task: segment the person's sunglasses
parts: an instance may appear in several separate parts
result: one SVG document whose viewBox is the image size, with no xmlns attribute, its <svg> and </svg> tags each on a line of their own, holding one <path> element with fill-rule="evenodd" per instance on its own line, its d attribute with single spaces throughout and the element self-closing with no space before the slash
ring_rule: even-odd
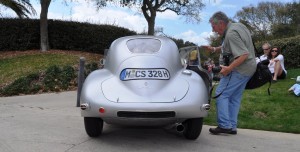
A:
<svg viewBox="0 0 300 152">
<path fill-rule="evenodd" d="M 271 50 L 271 52 L 279 52 L 276 50 Z"/>
</svg>

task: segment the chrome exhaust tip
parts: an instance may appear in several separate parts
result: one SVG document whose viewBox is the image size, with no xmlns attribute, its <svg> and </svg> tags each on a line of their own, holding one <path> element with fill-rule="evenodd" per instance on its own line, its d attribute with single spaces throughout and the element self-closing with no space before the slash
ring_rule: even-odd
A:
<svg viewBox="0 0 300 152">
<path fill-rule="evenodd" d="M 182 123 L 178 123 L 176 124 L 175 125 L 176 131 L 180 133 L 184 131 L 185 128 L 183 124 L 182 126 Z"/>
<path fill-rule="evenodd" d="M 210 108 L 210 104 L 203 104 L 201 108 L 202 111 L 209 111 L 211 107 Z"/>
<path fill-rule="evenodd" d="M 89 104 L 85 103 L 84 103 L 80 105 L 81 110 L 85 110 L 89 108 Z"/>
</svg>

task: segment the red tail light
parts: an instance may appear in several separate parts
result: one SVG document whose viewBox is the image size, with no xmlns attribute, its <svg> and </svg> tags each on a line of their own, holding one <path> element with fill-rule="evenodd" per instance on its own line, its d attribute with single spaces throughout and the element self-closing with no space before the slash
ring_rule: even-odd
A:
<svg viewBox="0 0 300 152">
<path fill-rule="evenodd" d="M 104 113 L 105 111 L 106 110 L 102 107 L 100 107 L 99 110 L 100 113 Z"/>
</svg>

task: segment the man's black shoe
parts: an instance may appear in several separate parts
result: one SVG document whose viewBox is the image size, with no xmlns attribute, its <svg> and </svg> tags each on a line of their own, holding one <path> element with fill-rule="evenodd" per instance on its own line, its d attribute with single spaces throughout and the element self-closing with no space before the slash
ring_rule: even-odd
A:
<svg viewBox="0 0 300 152">
<path fill-rule="evenodd" d="M 231 130 L 229 134 L 236 135 L 237 134 L 237 130 Z"/>
<path fill-rule="evenodd" d="M 232 134 L 236 134 L 237 132 L 236 131 L 232 131 L 232 129 L 226 129 L 219 127 L 215 127 L 217 128 L 211 128 L 210 127 L 209 132 L 216 135 L 221 133 Z"/>
</svg>

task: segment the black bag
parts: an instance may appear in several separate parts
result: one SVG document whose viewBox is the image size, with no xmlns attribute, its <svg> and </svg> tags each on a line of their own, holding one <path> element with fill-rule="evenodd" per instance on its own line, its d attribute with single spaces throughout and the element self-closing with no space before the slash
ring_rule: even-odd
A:
<svg viewBox="0 0 300 152">
<path fill-rule="evenodd" d="M 248 81 L 246 86 L 245 89 L 254 89 L 260 87 L 268 82 L 269 82 L 268 93 L 270 96 L 270 88 L 272 80 L 272 75 L 268 67 L 269 62 L 268 58 L 267 60 L 259 61 L 261 62 L 257 63 L 257 67 L 255 72 L 254 74 L 249 81 Z M 258 54 L 258 52 L 253 41 L 252 41 L 256 56 L 259 57 Z"/>
<path fill-rule="evenodd" d="M 269 82 L 270 86 L 269 84 L 268 92 L 270 95 L 270 90 L 269 90 L 272 80 L 272 75 L 269 69 L 268 68 L 269 60 L 265 60 L 258 63 L 257 66 L 256 70 L 254 74 L 251 78 L 247 83 L 246 87 L 244 88 L 249 89 L 254 89 L 262 86 L 268 82 Z"/>
<path fill-rule="evenodd" d="M 268 82 L 269 82 L 268 94 L 270 95 L 270 88 L 272 80 L 272 75 L 268 67 L 269 61 L 270 60 L 265 60 L 258 63 L 257 66 L 256 70 L 254 74 L 247 83 L 245 89 L 254 89 L 262 86 Z M 211 98 L 217 98 L 222 94 L 225 89 L 222 92 L 217 95 Z M 228 84 L 229 83 L 227 83 L 226 88 Z M 231 79 L 231 75 L 230 78 L 228 79 Z"/>
</svg>

